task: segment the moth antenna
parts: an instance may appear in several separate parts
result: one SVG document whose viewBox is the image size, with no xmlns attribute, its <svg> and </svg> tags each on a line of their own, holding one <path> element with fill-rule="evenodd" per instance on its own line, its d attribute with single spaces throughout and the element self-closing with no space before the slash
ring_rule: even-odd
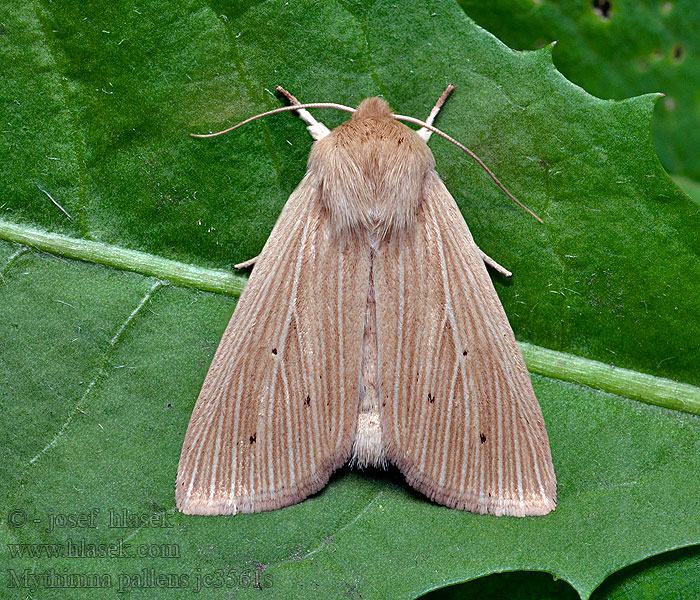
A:
<svg viewBox="0 0 700 600">
<path fill-rule="evenodd" d="M 274 89 L 283 95 L 289 100 L 291 104 L 296 105 L 300 105 L 301 103 L 296 97 L 280 85 L 276 85 Z"/>
<path fill-rule="evenodd" d="M 425 122 L 429 125 L 432 125 L 437 115 L 448 97 L 455 88 L 454 84 L 449 84 L 436 103 Z M 427 142 L 428 142 L 432 133 L 429 129 L 422 128 L 416 132 Z"/>
<path fill-rule="evenodd" d="M 425 129 L 437 134 L 452 143 L 465 152 L 477 162 L 489 175 L 507 196 L 519 206 L 541 223 L 543 223 L 542 219 L 518 200 L 507 189 L 496 176 L 475 153 L 453 138 L 430 124 L 422 121 L 413 117 L 393 114 L 393 118 L 418 125 Z"/>
<path fill-rule="evenodd" d="M 298 109 L 298 117 L 307 124 L 307 129 L 314 140 L 319 140 L 330 134 L 330 130 L 321 122 L 317 121 L 306 109 Z M 275 86 L 276 91 L 280 93 L 286 97 L 292 105 L 300 105 L 301 103 L 295 96 L 281 86 Z"/>
<path fill-rule="evenodd" d="M 289 111 L 298 111 L 307 108 L 332 108 L 352 113 L 354 113 L 356 109 L 344 105 L 333 103 L 307 103 L 305 104 L 298 104 L 282 107 L 258 114 L 243 121 L 227 129 L 215 133 L 205 134 L 198 134 L 190 133 L 189 135 L 196 138 L 210 138 L 225 134 L 257 119 L 278 113 Z"/>
<path fill-rule="evenodd" d="M 437 134 L 461 149 L 474 159 L 489 175 L 508 197 L 542 224 L 542 219 L 518 200 L 500 181 L 496 176 L 475 153 L 453 138 L 430 124 L 413 117 L 393 114 L 392 117 L 399 120 L 412 123 Z M 189 135 L 196 138 L 210 138 L 225 134 L 253 121 L 264 117 L 283 112 L 292 111 L 309 108 L 331 108 L 351 113 L 355 112 L 354 108 L 335 103 L 305 103 L 282 107 L 261 113 L 251 117 L 227 129 L 218 132 L 207 134 L 198 134 L 190 133 Z M 292 101 L 297 100 L 287 92 L 288 98 Z M 445 98 L 451 89 L 444 94 Z"/>
</svg>

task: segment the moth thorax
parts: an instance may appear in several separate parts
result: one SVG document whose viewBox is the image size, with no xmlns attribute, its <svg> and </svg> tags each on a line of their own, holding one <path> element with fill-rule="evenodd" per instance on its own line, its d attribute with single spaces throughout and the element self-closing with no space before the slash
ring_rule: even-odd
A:
<svg viewBox="0 0 700 600">
<path fill-rule="evenodd" d="M 309 162 L 309 169 L 320 178 L 321 200 L 337 233 L 355 235 L 369 232 L 382 237 L 411 230 L 422 201 L 424 180 L 427 171 L 434 166 L 434 160 L 428 147 L 411 129 L 392 119 L 366 118 L 347 122 L 337 128 L 328 136 L 315 144 Z"/>
</svg>

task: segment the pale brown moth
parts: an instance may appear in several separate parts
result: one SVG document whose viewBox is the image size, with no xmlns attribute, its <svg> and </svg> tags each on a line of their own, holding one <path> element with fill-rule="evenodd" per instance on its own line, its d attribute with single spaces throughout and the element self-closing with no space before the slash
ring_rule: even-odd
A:
<svg viewBox="0 0 700 600">
<path fill-rule="evenodd" d="M 304 109 L 331 104 L 302 105 L 287 93 L 295 105 L 274 111 L 296 109 L 315 138 L 305 176 L 288 200 L 260 255 L 242 266 L 255 265 L 206 376 L 185 437 L 176 483 L 176 507 L 187 514 L 230 514 L 271 510 L 299 502 L 324 487 L 332 472 L 349 461 L 358 467 L 396 464 L 410 485 L 439 504 L 475 512 L 519 516 L 547 514 L 555 507 L 556 483 L 545 425 L 524 361 L 484 263 L 510 275 L 477 247 L 456 204 L 435 170 L 435 161 L 426 141 L 434 130 L 431 123 L 452 86 L 437 103 L 427 123 L 394 114 L 381 98 L 364 99 L 348 120 L 330 132 Z M 418 132 L 400 123 L 399 119 L 424 125 Z"/>
</svg>

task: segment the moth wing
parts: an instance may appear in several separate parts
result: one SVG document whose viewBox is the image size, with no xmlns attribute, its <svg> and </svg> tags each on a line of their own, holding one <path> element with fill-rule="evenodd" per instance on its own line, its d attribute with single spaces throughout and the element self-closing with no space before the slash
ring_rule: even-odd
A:
<svg viewBox="0 0 700 600">
<path fill-rule="evenodd" d="M 475 512 L 518 516 L 546 514 L 555 507 L 556 484 L 545 425 L 520 350 L 478 250 L 457 205 L 434 170 L 426 176 L 422 209 L 412 238 L 401 244 L 382 242 L 374 259 L 373 273 L 377 306 L 377 323 L 382 401 L 381 412 L 382 442 L 387 458 L 398 466 L 412 486 L 443 505 Z"/>
<path fill-rule="evenodd" d="M 298 502 L 323 487 L 332 472 L 348 460 L 355 435 L 363 326 L 369 276 L 369 249 L 349 244 L 341 248 L 332 236 L 320 202 L 319 187 L 312 174 L 307 174 L 286 204 L 257 262 L 216 352 L 190 420 L 180 460 L 176 486 L 176 503 L 180 511 L 191 514 L 231 514 L 274 509 Z"/>
</svg>

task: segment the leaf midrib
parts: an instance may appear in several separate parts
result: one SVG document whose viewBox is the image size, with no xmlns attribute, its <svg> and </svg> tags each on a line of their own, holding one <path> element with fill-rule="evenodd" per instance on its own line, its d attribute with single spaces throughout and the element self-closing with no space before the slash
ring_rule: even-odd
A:
<svg viewBox="0 0 700 600">
<path fill-rule="evenodd" d="M 248 278 L 221 270 L 208 269 L 143 252 L 103 243 L 66 236 L 16 224 L 0 219 L 0 238 L 27 247 L 32 247 L 59 256 L 102 265 L 167 280 L 173 284 L 235 297 L 239 297 Z M 581 384 L 591 388 L 666 408 L 700 415 L 700 388 L 695 386 L 612 365 L 566 353 L 556 351 L 524 342 L 519 342 L 528 369 L 533 373 L 555 379 Z"/>
</svg>

